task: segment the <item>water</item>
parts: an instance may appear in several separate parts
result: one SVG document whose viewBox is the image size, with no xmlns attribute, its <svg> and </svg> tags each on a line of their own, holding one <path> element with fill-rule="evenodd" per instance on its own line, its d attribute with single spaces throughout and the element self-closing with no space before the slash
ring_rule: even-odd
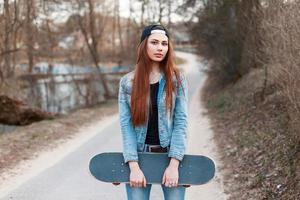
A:
<svg viewBox="0 0 300 200">
<path fill-rule="evenodd" d="M 99 71 L 105 74 L 109 91 L 115 96 L 117 96 L 119 80 L 123 74 L 129 70 L 129 67 L 124 66 L 102 67 L 101 70 L 94 67 L 87 66 L 83 67 L 57 63 L 52 66 L 45 62 L 42 62 L 35 65 L 33 69 L 33 74 L 48 75 L 39 77 L 36 81 L 31 82 L 31 87 L 28 88 L 28 93 L 30 101 L 29 105 L 36 106 L 48 112 L 61 113 L 66 113 L 74 109 L 95 105 L 96 104 L 105 101 L 104 92 L 104 88 L 100 80 Z M 110 72 L 123 72 L 123 73 L 111 75 Z"/>
<path fill-rule="evenodd" d="M 101 83 L 99 75 L 99 70 L 94 67 L 88 66 L 83 67 L 79 66 L 73 66 L 65 64 L 56 63 L 49 67 L 49 64 L 45 62 L 40 62 L 35 65 L 33 69 L 33 74 L 41 76 L 34 81 L 31 81 L 27 79 L 28 87 L 24 89 L 28 96 L 28 102 L 26 102 L 29 106 L 41 108 L 42 110 L 54 113 L 61 113 L 66 114 L 75 109 L 91 106 L 105 101 L 104 93 L 104 89 Z M 106 76 L 110 93 L 116 97 L 118 93 L 118 84 L 120 79 L 130 68 L 126 66 L 114 66 L 112 67 L 102 67 L 101 72 Z M 0 124 L 0 134 L 13 132 L 18 126 Z M 22 70 L 27 71 L 27 66 L 24 64 L 17 66 Z M 111 75 L 110 72 L 119 72 L 120 74 Z"/>
</svg>

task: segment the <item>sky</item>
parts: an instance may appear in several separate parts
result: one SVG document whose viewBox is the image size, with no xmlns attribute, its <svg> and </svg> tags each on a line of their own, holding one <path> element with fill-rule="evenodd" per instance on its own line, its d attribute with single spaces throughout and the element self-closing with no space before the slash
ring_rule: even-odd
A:
<svg viewBox="0 0 300 200">
<path fill-rule="evenodd" d="M 129 15 L 129 0 L 120 0 L 120 13 L 122 17 L 128 17 Z"/>
</svg>

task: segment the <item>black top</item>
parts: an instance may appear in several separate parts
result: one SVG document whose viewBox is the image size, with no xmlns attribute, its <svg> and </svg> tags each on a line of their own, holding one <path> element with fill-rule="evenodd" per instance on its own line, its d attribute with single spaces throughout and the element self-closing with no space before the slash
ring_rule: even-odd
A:
<svg viewBox="0 0 300 200">
<path fill-rule="evenodd" d="M 157 98 L 158 94 L 159 82 L 152 84 L 150 84 L 150 98 L 151 100 L 149 108 L 149 115 L 147 132 L 146 139 L 145 143 L 147 144 L 156 145 L 160 145 L 158 130 L 158 115 Z"/>
</svg>

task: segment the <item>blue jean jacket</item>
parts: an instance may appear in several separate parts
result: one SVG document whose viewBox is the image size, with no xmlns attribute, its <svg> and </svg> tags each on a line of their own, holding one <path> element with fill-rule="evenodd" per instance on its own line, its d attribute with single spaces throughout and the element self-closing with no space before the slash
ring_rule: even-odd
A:
<svg viewBox="0 0 300 200">
<path fill-rule="evenodd" d="M 157 100 L 158 110 L 158 124 L 160 145 L 163 147 L 170 147 L 168 154 L 169 157 L 173 157 L 180 161 L 183 159 L 185 153 L 187 140 L 188 115 L 187 111 L 188 95 L 188 90 L 186 77 L 181 73 L 180 77 L 181 85 L 176 95 L 173 91 L 173 100 L 171 112 L 166 107 L 165 103 L 166 93 L 164 89 L 165 83 L 165 78 L 162 72 L 159 82 L 159 87 Z M 131 120 L 131 107 L 130 100 L 131 102 L 132 83 L 134 76 L 134 71 L 132 71 L 122 77 L 119 84 L 119 93 L 118 98 L 120 123 L 123 142 L 123 154 L 125 162 L 132 161 L 138 161 L 138 152 L 141 152 L 144 148 L 148 124 L 148 123 L 134 127 L 133 126 Z M 176 81 L 175 77 L 173 80 Z"/>
</svg>

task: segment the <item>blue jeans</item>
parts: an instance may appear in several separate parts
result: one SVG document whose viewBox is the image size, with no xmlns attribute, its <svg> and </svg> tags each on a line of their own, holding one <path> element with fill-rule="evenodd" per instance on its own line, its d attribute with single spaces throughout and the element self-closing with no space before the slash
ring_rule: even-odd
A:
<svg viewBox="0 0 300 200">
<path fill-rule="evenodd" d="M 146 187 L 134 188 L 129 186 L 131 185 L 127 184 L 126 183 L 126 188 L 127 196 L 128 200 L 149 200 L 151 187 L 152 185 L 148 183 Z M 173 187 L 166 187 L 163 185 L 162 184 L 162 188 L 165 200 L 184 200 L 185 194 L 185 189 L 183 186 Z"/>
<path fill-rule="evenodd" d="M 132 187 L 131 188 L 129 184 L 126 184 L 126 188 L 127 196 L 128 200 L 149 200 L 151 188 L 152 184 L 147 184 L 146 187 L 140 187 L 138 188 Z M 174 187 L 166 187 L 163 185 L 161 185 L 163 191 L 164 197 L 165 200 L 184 200 L 185 196 L 185 190 L 186 188 L 182 186 Z M 145 147 L 143 151 L 146 152 L 146 144 Z"/>
</svg>

